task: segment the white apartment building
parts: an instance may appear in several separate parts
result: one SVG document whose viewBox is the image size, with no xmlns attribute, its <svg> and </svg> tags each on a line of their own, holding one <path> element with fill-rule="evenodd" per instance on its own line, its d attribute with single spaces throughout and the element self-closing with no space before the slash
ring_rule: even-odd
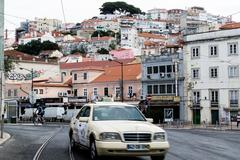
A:
<svg viewBox="0 0 240 160">
<path fill-rule="evenodd" d="M 184 50 L 185 72 L 185 92 L 186 96 L 185 103 L 188 107 L 187 108 L 188 120 L 192 121 L 197 124 L 205 122 L 213 124 L 221 122 L 229 122 L 230 116 L 235 115 L 240 111 L 239 103 L 240 79 L 239 75 L 240 55 L 240 29 L 231 29 L 227 30 L 221 30 L 209 32 L 193 34 L 184 36 L 185 42 Z"/>
<path fill-rule="evenodd" d="M 168 11 L 165 9 L 153 8 L 155 9 L 148 10 L 147 14 L 148 18 L 155 20 L 153 19 L 157 20 L 155 19 L 160 20 L 167 20 L 168 16 Z"/>
<path fill-rule="evenodd" d="M 122 25 L 121 30 L 121 47 L 124 48 L 136 48 L 137 44 L 138 32 L 136 28 L 134 27 L 123 27 Z"/>
<path fill-rule="evenodd" d="M 33 31 L 46 32 L 50 32 L 52 31 L 61 29 L 62 23 L 63 22 L 57 19 L 53 19 L 41 18 L 35 18 L 35 20 L 34 21 L 30 21 L 29 24 L 29 31 Z"/>
</svg>

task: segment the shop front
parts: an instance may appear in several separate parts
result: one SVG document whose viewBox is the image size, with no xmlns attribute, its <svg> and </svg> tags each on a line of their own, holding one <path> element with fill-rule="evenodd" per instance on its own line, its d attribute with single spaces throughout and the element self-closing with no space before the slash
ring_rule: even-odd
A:
<svg viewBox="0 0 240 160">
<path fill-rule="evenodd" d="M 148 100 L 148 111 L 147 116 L 153 118 L 155 124 L 156 123 L 162 123 L 169 122 L 180 119 L 180 97 L 176 96 L 151 96 L 151 99 Z"/>
</svg>

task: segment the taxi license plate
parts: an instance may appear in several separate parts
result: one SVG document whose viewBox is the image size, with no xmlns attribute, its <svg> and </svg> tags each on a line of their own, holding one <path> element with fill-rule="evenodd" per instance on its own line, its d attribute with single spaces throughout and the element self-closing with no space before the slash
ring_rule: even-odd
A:
<svg viewBox="0 0 240 160">
<path fill-rule="evenodd" d="M 149 145 L 143 144 L 127 144 L 127 150 L 130 151 L 144 151 L 149 150 Z"/>
</svg>

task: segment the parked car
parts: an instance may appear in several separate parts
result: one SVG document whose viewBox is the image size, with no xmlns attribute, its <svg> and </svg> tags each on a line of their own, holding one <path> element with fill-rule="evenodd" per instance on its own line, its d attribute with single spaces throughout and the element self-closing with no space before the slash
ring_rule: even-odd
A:
<svg viewBox="0 0 240 160">
<path fill-rule="evenodd" d="M 66 115 L 65 113 L 63 116 L 63 120 L 65 121 L 69 121 L 81 110 L 79 109 L 67 109 Z"/>
<path fill-rule="evenodd" d="M 163 160 L 170 146 L 167 139 L 167 135 L 165 131 L 161 128 L 151 123 L 153 119 L 147 119 L 136 106 L 130 105 L 124 103 L 108 102 L 95 102 L 97 103 L 85 104 L 77 115 L 73 117 L 70 123 L 70 127 L 69 134 L 70 139 L 71 147 L 74 148 L 79 145 L 90 150 L 90 156 L 92 160 L 97 160 L 101 156 L 151 156 L 151 160 Z"/>
<path fill-rule="evenodd" d="M 21 115 L 21 119 L 24 120 L 31 120 L 33 116 L 33 114 L 36 110 L 36 108 L 26 108 L 24 109 L 24 113 L 25 114 Z"/>
<path fill-rule="evenodd" d="M 64 107 L 47 107 L 43 110 L 45 111 L 44 118 L 47 120 L 55 121 L 58 120 L 62 121 L 63 119 L 63 115 L 65 114 L 65 110 Z"/>
</svg>

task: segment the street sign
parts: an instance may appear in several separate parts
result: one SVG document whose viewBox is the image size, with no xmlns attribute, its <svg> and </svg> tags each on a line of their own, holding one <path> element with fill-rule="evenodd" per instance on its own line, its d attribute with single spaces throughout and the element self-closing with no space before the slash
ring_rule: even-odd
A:
<svg viewBox="0 0 240 160">
<path fill-rule="evenodd" d="M 164 121 L 167 122 L 172 122 L 173 120 L 173 109 L 171 108 L 168 108 L 164 109 Z"/>
</svg>

